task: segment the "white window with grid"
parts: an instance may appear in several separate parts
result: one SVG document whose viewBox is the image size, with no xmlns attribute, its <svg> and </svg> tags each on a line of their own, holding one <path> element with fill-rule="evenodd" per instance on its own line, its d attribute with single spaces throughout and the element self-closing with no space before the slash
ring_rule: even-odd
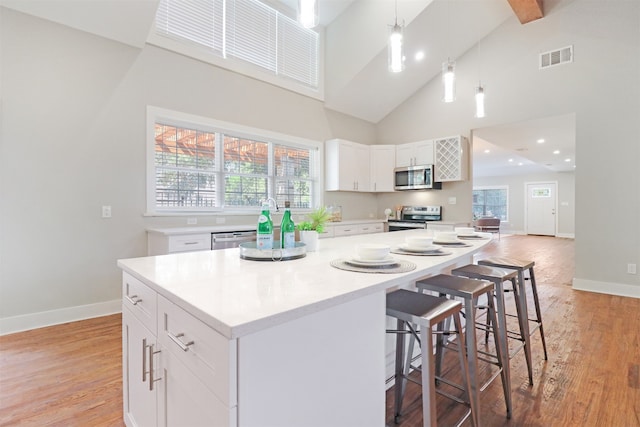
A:
<svg viewBox="0 0 640 427">
<path fill-rule="evenodd" d="M 266 131 L 152 107 L 148 107 L 147 210 L 148 215 L 162 215 L 253 210 L 260 207 L 262 201 L 272 196 L 281 207 L 288 200 L 293 208 L 303 210 L 312 208 L 320 204 L 320 175 L 321 143 Z"/>
</svg>

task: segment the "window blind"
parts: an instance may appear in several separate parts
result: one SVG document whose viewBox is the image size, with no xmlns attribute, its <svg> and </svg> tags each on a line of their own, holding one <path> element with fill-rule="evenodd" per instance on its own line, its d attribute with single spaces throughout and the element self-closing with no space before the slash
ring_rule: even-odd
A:
<svg viewBox="0 0 640 427">
<path fill-rule="evenodd" d="M 161 0 L 156 16 L 156 33 L 191 45 L 196 45 L 215 55 L 225 58 L 232 58 L 256 65 L 269 72 L 287 79 L 291 79 L 312 88 L 318 88 L 319 48 L 319 35 L 315 31 L 302 27 L 299 23 L 257 0 Z"/>
</svg>

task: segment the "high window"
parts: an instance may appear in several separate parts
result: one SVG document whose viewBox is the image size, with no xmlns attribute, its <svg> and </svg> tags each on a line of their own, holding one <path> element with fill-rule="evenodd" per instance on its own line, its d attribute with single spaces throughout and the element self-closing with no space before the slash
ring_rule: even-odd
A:
<svg viewBox="0 0 640 427">
<path fill-rule="evenodd" d="M 503 221 L 508 221 L 508 187 L 502 186 L 497 187 L 478 187 L 473 189 L 473 218 L 490 217 L 494 217 L 499 218 Z"/>
<path fill-rule="evenodd" d="M 281 207 L 288 200 L 292 208 L 309 209 L 319 204 L 319 143 L 270 132 L 149 107 L 148 112 L 149 139 L 147 209 L 149 214 L 228 211 L 238 211 L 260 207 L 262 201 L 272 196 Z"/>
<path fill-rule="evenodd" d="M 257 76 L 252 72 L 258 70 L 312 90 L 317 93 L 319 89 L 320 51 L 320 37 L 317 32 L 303 27 L 296 21 L 257 0 L 161 0 L 156 15 L 155 34 L 151 35 L 149 41 L 154 44 L 206 60 L 220 58 L 221 62 L 212 62 L 261 79 L 259 72 Z M 249 70 L 241 64 L 249 64 L 255 68 Z"/>
</svg>

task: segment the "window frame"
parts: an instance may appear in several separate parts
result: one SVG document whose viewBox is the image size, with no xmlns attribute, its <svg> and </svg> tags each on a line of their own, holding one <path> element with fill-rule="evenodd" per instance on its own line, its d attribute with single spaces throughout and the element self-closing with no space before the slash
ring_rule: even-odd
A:
<svg viewBox="0 0 640 427">
<path fill-rule="evenodd" d="M 317 72 L 318 82 L 318 88 L 312 88 L 282 75 L 276 75 L 266 71 L 254 64 L 232 57 L 218 56 L 194 44 L 184 42 L 156 33 L 156 17 L 153 22 L 146 43 L 177 53 L 262 81 L 321 101 L 325 99 L 324 69 L 325 59 L 325 29 L 321 26 L 314 28 L 318 35 L 318 68 Z"/>
<path fill-rule="evenodd" d="M 153 106 L 147 106 L 146 137 L 146 211 L 145 216 L 182 216 L 228 214 L 241 214 L 254 213 L 257 207 L 253 206 L 242 207 L 238 206 L 196 207 L 179 209 L 173 208 L 159 209 L 156 205 L 155 127 L 156 123 L 160 122 L 178 127 L 193 128 L 204 131 L 225 133 L 231 136 L 267 142 L 272 146 L 279 145 L 307 149 L 316 150 L 315 155 L 310 158 L 310 172 L 315 178 L 313 185 L 315 190 L 312 195 L 310 209 L 296 208 L 298 212 L 306 212 L 321 204 L 324 190 L 324 146 L 322 142 L 246 126 L 238 124 L 166 109 Z M 224 187 L 223 154 L 216 153 L 215 167 L 220 179 L 216 180 L 217 193 L 224 203 Z M 268 193 L 274 191 L 275 180 L 279 178 L 275 174 L 270 155 L 267 175 L 270 182 Z M 268 197 L 276 197 L 273 193 Z"/>
<path fill-rule="evenodd" d="M 510 212 L 509 214 L 510 208 L 509 210 L 510 204 L 510 193 L 508 185 L 489 185 L 485 186 L 474 186 L 472 189 L 472 215 L 474 215 L 473 208 L 474 205 L 473 200 L 473 192 L 477 190 L 506 190 L 506 203 L 505 201 L 506 208 L 506 212 L 505 219 L 501 219 L 501 222 L 505 223 L 509 222 Z"/>
</svg>

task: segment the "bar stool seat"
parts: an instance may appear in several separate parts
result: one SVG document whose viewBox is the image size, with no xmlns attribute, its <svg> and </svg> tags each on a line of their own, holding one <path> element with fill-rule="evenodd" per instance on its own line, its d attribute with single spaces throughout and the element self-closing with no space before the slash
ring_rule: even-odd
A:
<svg viewBox="0 0 640 427">
<path fill-rule="evenodd" d="M 497 334 L 497 322 L 494 304 L 494 283 L 487 281 L 449 275 L 442 274 L 417 281 L 416 286 L 420 292 L 430 291 L 436 292 L 441 296 L 447 296 L 453 298 L 461 298 L 463 303 L 463 310 L 466 321 L 465 330 L 466 348 L 471 386 L 471 397 L 478 405 L 479 399 L 479 393 L 483 390 L 499 375 L 501 376 L 507 413 L 507 418 L 511 418 L 512 406 L 510 387 L 510 379 L 508 373 L 508 363 L 505 363 L 507 349 L 503 345 Z M 479 326 L 476 322 L 476 312 L 478 308 L 487 308 L 490 319 L 490 324 L 496 344 L 496 354 L 491 354 L 478 350 L 476 335 L 476 328 L 487 330 L 487 326 L 483 324 Z M 490 363 L 499 368 L 483 385 L 479 385 L 478 374 L 478 360 Z M 478 300 L 483 295 L 487 297 L 487 306 L 478 305 Z M 492 359 L 480 359 L 479 353 Z M 438 364 L 435 370 L 438 374 Z M 441 360 L 439 356 L 437 362 Z"/>
<path fill-rule="evenodd" d="M 404 336 L 409 332 L 420 342 L 422 363 L 421 374 L 423 417 L 423 423 L 425 427 L 437 425 L 436 397 L 436 388 L 435 361 L 432 336 L 433 328 L 448 319 L 453 319 L 460 345 L 464 347 L 464 339 L 460 316 L 461 306 L 460 302 L 401 289 L 387 294 L 386 299 L 386 314 L 397 319 L 397 330 L 387 332 L 396 333 L 395 388 L 394 416 L 396 424 L 402 413 L 402 404 L 407 380 L 411 380 L 405 372 L 404 359 Z M 445 393 L 441 393 L 461 403 L 466 404 L 469 408 L 461 422 L 470 416 L 473 425 L 477 426 L 478 407 L 470 395 L 470 385 L 467 358 L 462 350 L 459 354 L 459 362 L 463 377 L 462 389 L 466 400 L 461 400 Z M 420 325 L 419 333 L 414 329 L 412 325 Z"/>
<path fill-rule="evenodd" d="M 527 344 L 529 346 L 530 337 L 539 329 L 544 355 L 544 359 L 548 360 L 546 344 L 537 287 L 535 279 L 534 268 L 535 263 L 534 261 L 503 257 L 491 257 L 489 258 L 480 260 L 476 263 L 480 265 L 516 270 L 518 277 L 517 283 L 518 289 L 518 297 L 522 306 L 520 316 L 525 329 Z M 525 272 L 528 273 L 531 286 L 536 318 L 529 318 L 528 311 Z M 537 325 L 532 329 L 530 329 L 529 322 L 533 322 Z"/>
</svg>

